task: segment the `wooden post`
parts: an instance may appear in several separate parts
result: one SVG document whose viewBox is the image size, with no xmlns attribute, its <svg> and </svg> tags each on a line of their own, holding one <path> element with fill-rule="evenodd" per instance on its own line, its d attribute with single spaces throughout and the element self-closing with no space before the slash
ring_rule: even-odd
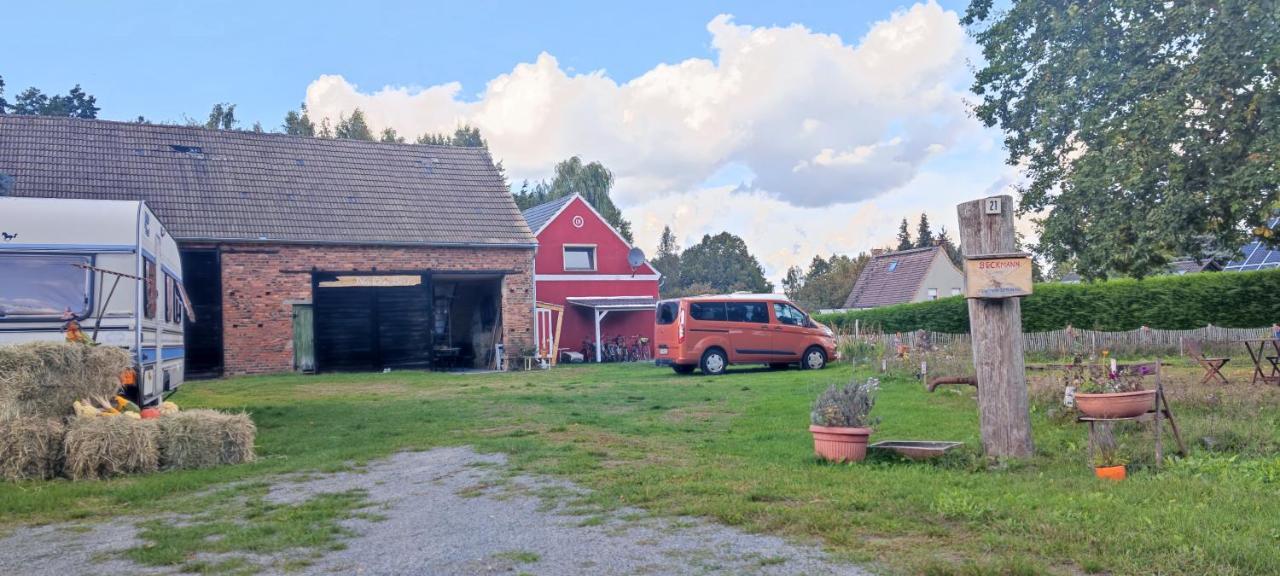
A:
<svg viewBox="0 0 1280 576">
<path fill-rule="evenodd" d="M 990 457 L 1029 457 L 1033 450 L 1027 388 L 1025 380 L 1020 298 L 969 298 L 968 303 L 974 363 L 977 383 L 981 438 L 985 454 Z M 970 201 L 957 206 L 962 251 L 966 258 L 994 254 L 1008 254 L 1016 252 L 1013 199 L 1010 195 L 999 196 L 999 213 L 990 213 L 988 199 Z"/>
</svg>

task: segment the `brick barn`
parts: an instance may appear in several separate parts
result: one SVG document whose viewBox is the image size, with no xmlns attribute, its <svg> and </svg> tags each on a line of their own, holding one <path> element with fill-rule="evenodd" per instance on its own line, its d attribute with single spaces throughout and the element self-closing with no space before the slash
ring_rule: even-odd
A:
<svg viewBox="0 0 1280 576">
<path fill-rule="evenodd" d="M 655 307 L 659 292 L 660 274 L 647 263 L 632 267 L 627 256 L 632 247 L 582 196 L 574 194 L 525 210 L 524 216 L 539 243 L 535 267 L 536 294 L 539 305 L 539 332 L 544 340 L 538 346 L 545 355 L 552 346 L 562 350 L 584 352 L 584 343 L 610 342 L 620 337 L 628 348 L 642 338 L 647 339 L 652 358 Z M 602 347 L 595 345 L 595 357 L 586 360 L 600 361 Z M 559 336 L 558 346 L 548 342 L 557 332 Z"/>
<path fill-rule="evenodd" d="M 197 320 L 185 326 L 188 376 L 279 372 L 294 370 L 379 370 L 384 368 L 493 367 L 498 343 L 510 354 L 533 348 L 534 338 L 533 236 L 486 149 L 380 143 L 186 127 L 30 116 L 0 116 L 0 173 L 8 174 L 9 195 L 31 197 L 145 200 L 178 241 L 185 283 Z"/>
</svg>

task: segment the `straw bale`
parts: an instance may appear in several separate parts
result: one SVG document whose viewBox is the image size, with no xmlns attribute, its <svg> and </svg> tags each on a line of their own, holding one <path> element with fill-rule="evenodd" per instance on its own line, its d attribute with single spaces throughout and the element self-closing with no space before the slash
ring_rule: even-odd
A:
<svg viewBox="0 0 1280 576">
<path fill-rule="evenodd" d="M 134 419 L 122 416 L 95 416 L 73 418 L 66 436 L 64 452 L 65 458 L 64 470 L 66 475 L 73 480 L 106 478 L 127 474 L 149 473 L 158 470 L 159 454 L 157 439 L 157 426 L 154 421 Z"/>
<path fill-rule="evenodd" d="M 10 481 L 53 478 L 61 472 L 63 458 L 63 444 L 66 428 L 61 419 L 53 418 L 19 416 L 15 417 L 0 417 L 0 477 Z"/>
<path fill-rule="evenodd" d="M 212 410 L 196 409 L 163 416 L 158 419 L 161 465 L 167 469 L 183 469 L 202 468 L 253 461 L 256 426 L 247 414 L 230 414 Z"/>
</svg>

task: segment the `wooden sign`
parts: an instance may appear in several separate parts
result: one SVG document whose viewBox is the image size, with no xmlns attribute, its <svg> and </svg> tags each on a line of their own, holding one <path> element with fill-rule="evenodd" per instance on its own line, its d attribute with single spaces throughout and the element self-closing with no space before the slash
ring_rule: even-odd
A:
<svg viewBox="0 0 1280 576">
<path fill-rule="evenodd" d="M 319 287 L 326 288 L 367 287 L 394 287 L 417 286 L 421 284 L 422 278 L 418 275 L 341 275 L 332 280 L 319 282 Z"/>
<path fill-rule="evenodd" d="M 986 256 L 968 256 L 965 261 L 965 282 L 967 298 L 1006 298 L 1030 295 L 1032 291 L 1032 263 L 1029 254 L 999 254 Z"/>
</svg>

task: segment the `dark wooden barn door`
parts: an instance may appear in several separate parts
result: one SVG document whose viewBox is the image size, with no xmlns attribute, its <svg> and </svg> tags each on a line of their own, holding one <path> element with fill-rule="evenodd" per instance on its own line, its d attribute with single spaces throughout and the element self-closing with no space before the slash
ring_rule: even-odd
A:
<svg viewBox="0 0 1280 576">
<path fill-rule="evenodd" d="M 316 369 L 324 371 L 357 371 L 380 370 L 387 367 L 410 368 L 425 368 L 431 365 L 431 349 L 429 283 L 425 281 L 419 286 L 368 287 L 316 287 L 313 292 Z"/>
<path fill-rule="evenodd" d="M 223 374 L 223 329 L 220 257 L 217 250 L 184 250 L 180 252 L 183 270 L 183 283 L 196 318 L 194 322 L 189 319 L 184 324 L 185 356 L 185 378 L 191 379 L 204 378 L 217 378 Z"/>
</svg>

